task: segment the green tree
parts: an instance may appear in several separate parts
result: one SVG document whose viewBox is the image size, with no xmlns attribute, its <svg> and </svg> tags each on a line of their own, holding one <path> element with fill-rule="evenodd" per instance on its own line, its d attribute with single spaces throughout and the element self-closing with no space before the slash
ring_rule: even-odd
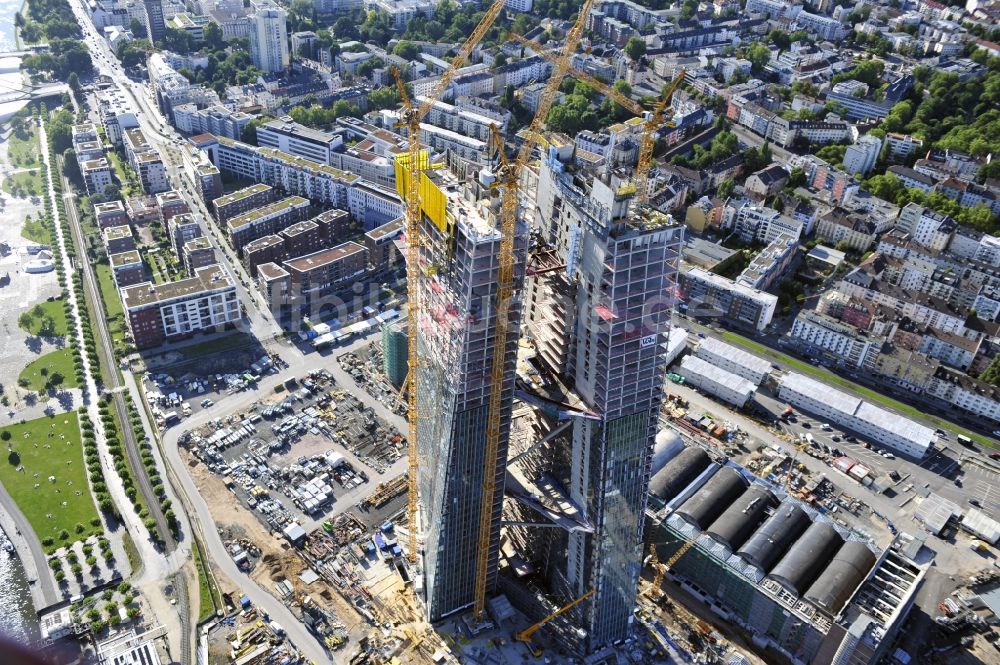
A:
<svg viewBox="0 0 1000 665">
<path fill-rule="evenodd" d="M 130 21 L 129 26 L 130 31 L 136 39 L 144 39 L 148 36 L 147 33 L 146 25 L 137 18 L 133 17 Z"/>
<path fill-rule="evenodd" d="M 756 73 L 762 71 L 769 61 L 771 56 L 771 53 L 767 46 L 758 42 L 754 42 L 748 47 L 744 56 L 751 64 L 752 71 Z"/>
<path fill-rule="evenodd" d="M 637 61 L 645 55 L 647 51 L 645 40 L 638 37 L 632 37 L 627 42 L 624 48 L 625 53 L 634 61 Z"/>
<path fill-rule="evenodd" d="M 411 61 L 415 59 L 420 52 L 419 46 L 408 40 L 400 40 L 394 48 L 392 53 L 406 60 Z"/>
<path fill-rule="evenodd" d="M 67 148 L 63 153 L 63 166 L 66 177 L 72 182 L 78 186 L 83 185 L 83 180 L 82 175 L 75 151 L 71 148 Z"/>
</svg>

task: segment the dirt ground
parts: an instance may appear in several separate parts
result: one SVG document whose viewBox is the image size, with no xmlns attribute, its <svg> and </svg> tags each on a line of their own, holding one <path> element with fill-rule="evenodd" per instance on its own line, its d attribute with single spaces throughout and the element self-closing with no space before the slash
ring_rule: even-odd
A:
<svg viewBox="0 0 1000 665">
<path fill-rule="evenodd" d="M 287 578 L 299 586 L 302 593 L 311 596 L 321 606 L 325 605 L 334 610 L 350 633 L 365 626 L 365 621 L 334 587 L 321 580 L 305 586 L 296 578 L 304 567 L 304 563 L 287 545 L 283 539 L 271 534 L 253 514 L 244 508 L 219 478 L 203 465 L 191 466 L 191 475 L 199 491 L 209 505 L 215 508 L 215 520 L 220 528 L 227 528 L 248 538 L 261 549 L 261 560 L 251 573 L 250 577 L 274 596 L 274 583 Z M 231 593 L 238 597 L 241 592 L 232 581 L 219 576 L 223 592 Z"/>
</svg>

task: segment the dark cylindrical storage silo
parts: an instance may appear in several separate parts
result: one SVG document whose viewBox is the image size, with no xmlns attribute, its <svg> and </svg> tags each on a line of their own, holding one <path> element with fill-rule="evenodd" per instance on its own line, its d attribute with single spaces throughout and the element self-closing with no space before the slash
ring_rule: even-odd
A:
<svg viewBox="0 0 1000 665">
<path fill-rule="evenodd" d="M 767 516 L 768 512 L 778 504 L 777 498 L 766 488 L 760 485 L 752 485 L 729 506 L 707 529 L 707 533 L 734 550 L 742 545 Z"/>
<path fill-rule="evenodd" d="M 865 544 L 855 541 L 847 541 L 836 553 L 830 563 L 819 577 L 809 588 L 804 597 L 833 616 L 837 614 L 874 566 L 877 560 L 875 555 Z"/>
<path fill-rule="evenodd" d="M 789 549 L 770 573 L 769 576 L 777 580 L 789 588 L 794 590 L 801 596 L 820 575 L 844 542 L 842 538 L 830 524 L 823 522 L 814 522 L 805 532 Z"/>
<path fill-rule="evenodd" d="M 707 453 L 700 448 L 691 446 L 685 449 L 670 460 L 665 466 L 652 476 L 650 483 L 650 491 L 664 501 L 669 501 L 675 497 L 682 491 L 700 474 L 709 466 L 711 460 Z"/>
<path fill-rule="evenodd" d="M 688 522 L 697 526 L 700 530 L 704 530 L 713 522 L 745 491 L 747 484 L 741 474 L 731 468 L 725 467 L 719 469 L 699 490 L 679 507 L 676 512 Z"/>
<path fill-rule="evenodd" d="M 740 548 L 737 553 L 748 562 L 766 572 L 770 571 L 800 535 L 804 533 L 811 523 L 809 516 L 796 504 L 786 501 L 754 532 Z"/>
</svg>

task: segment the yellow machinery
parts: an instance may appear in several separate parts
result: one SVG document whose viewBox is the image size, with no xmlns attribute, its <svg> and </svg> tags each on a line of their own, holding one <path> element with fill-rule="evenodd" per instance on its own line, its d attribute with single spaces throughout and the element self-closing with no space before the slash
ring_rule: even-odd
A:
<svg viewBox="0 0 1000 665">
<path fill-rule="evenodd" d="M 407 127 L 409 134 L 408 149 L 405 166 L 405 211 L 407 243 L 408 335 L 408 486 L 408 560 L 414 564 L 417 560 L 417 512 L 418 508 L 417 475 L 419 456 L 417 441 L 417 429 L 418 416 L 416 379 L 419 360 L 417 349 L 417 335 L 419 311 L 419 279 L 421 204 L 419 195 L 422 169 L 427 167 L 421 161 L 426 161 L 420 146 L 420 123 L 453 79 L 457 70 L 463 66 L 474 48 L 490 28 L 505 6 L 505 0 L 495 0 L 479 23 L 459 50 L 427 99 L 418 107 L 414 107 L 398 71 L 393 69 L 403 104 L 403 110 L 400 125 Z"/>
<path fill-rule="evenodd" d="M 574 68 L 569 71 L 569 75 L 583 82 L 611 99 L 637 116 L 646 117 L 643 127 L 639 158 L 634 176 L 639 203 L 645 203 L 648 199 L 648 178 L 652 163 L 653 151 L 655 147 L 655 133 L 662 126 L 673 126 L 671 121 L 664 121 L 663 117 L 673 95 L 685 76 L 685 71 L 681 70 L 669 86 L 652 111 L 648 111 L 636 102 L 590 74 Z M 559 57 L 541 49 L 540 45 L 516 34 L 510 34 L 511 38 L 523 45 L 532 49 L 542 57 L 555 62 Z"/>
<path fill-rule="evenodd" d="M 542 655 L 541 650 L 532 646 L 532 637 L 536 632 L 551 620 L 570 610 L 577 605 L 595 594 L 595 590 L 592 589 L 576 599 L 565 605 L 538 622 L 516 634 L 515 639 L 525 643 L 536 658 Z"/>
<path fill-rule="evenodd" d="M 658 599 L 663 594 L 661 589 L 666 572 L 672 568 L 694 545 L 694 540 L 688 540 L 671 556 L 665 564 L 660 562 L 658 556 L 655 543 L 650 545 L 650 556 L 649 565 L 654 569 L 654 576 L 651 588 L 651 594 Z"/>
<path fill-rule="evenodd" d="M 501 431 L 503 381 L 506 362 L 510 304 L 514 286 L 514 238 L 517 226 L 519 174 L 532 155 L 543 123 L 557 96 L 559 85 L 570 69 L 570 60 L 578 45 L 594 0 L 585 0 L 575 23 L 566 34 L 563 51 L 554 64 L 553 71 L 540 98 L 538 107 L 514 162 L 500 168 L 497 178 L 502 189 L 498 224 L 501 236 L 499 257 L 496 305 L 496 325 L 488 413 L 486 448 L 484 458 L 483 485 L 478 540 L 475 595 L 473 613 L 478 620 L 484 617 L 489 576 L 494 504 L 498 471 L 497 457 Z"/>
</svg>

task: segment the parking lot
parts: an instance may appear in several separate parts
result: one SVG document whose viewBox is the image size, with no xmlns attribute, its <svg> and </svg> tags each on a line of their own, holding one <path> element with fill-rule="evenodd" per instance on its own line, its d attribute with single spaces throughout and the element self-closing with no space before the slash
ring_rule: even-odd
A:
<svg viewBox="0 0 1000 665">
<path fill-rule="evenodd" d="M 280 531 L 293 522 L 311 532 L 330 518 L 358 505 L 379 483 L 400 472 L 406 440 L 394 427 L 385 423 L 353 396 L 338 389 L 332 377 L 322 369 L 299 380 L 291 379 L 276 387 L 281 389 L 273 397 L 256 401 L 246 412 L 215 419 L 204 426 L 182 436 L 181 441 L 212 471 L 225 478 L 226 484 L 247 507 L 272 531 Z"/>
</svg>

